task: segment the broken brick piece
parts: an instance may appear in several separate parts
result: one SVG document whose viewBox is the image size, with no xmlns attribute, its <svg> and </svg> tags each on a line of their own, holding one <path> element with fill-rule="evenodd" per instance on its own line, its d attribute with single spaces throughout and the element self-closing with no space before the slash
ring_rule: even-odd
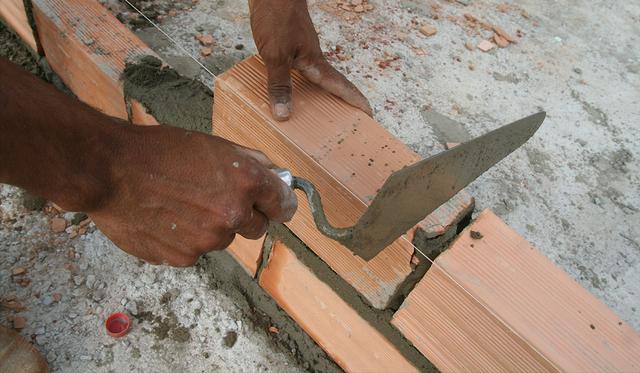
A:
<svg viewBox="0 0 640 373">
<path fill-rule="evenodd" d="M 422 34 L 426 36 L 432 36 L 436 34 L 437 33 L 437 29 L 434 27 L 430 25 L 424 25 L 419 29 Z"/>
<path fill-rule="evenodd" d="M 26 319 L 23 317 L 18 316 L 14 316 L 12 320 L 13 324 L 13 328 L 17 330 L 22 330 L 26 325 Z"/>
<path fill-rule="evenodd" d="M 28 270 L 24 267 L 17 267 L 12 270 L 12 274 L 13 276 L 17 276 L 25 274 L 27 271 Z"/>
<path fill-rule="evenodd" d="M 511 43 L 517 43 L 517 42 L 511 35 L 501 28 L 495 25 L 491 25 L 492 28 L 495 33 L 507 41 Z"/>
<path fill-rule="evenodd" d="M 392 324 L 441 371 L 488 371 L 565 371 L 569 372 L 634 371 L 640 366 L 640 335 L 629 326 L 621 323 L 620 318 L 520 236 L 489 210 L 485 210 L 435 261 L 421 281 L 416 285 L 392 319 Z M 473 240 L 470 231 L 482 232 L 483 240 Z"/>
<path fill-rule="evenodd" d="M 482 40 L 477 46 L 477 48 L 484 52 L 487 52 L 494 48 L 495 48 L 496 45 L 487 40 Z"/>
<path fill-rule="evenodd" d="M 318 344 L 344 371 L 357 372 L 392 371 L 397 372 L 413 372 L 418 370 L 380 333 L 364 319 L 328 285 L 321 281 L 310 269 L 306 267 L 284 243 L 275 240 L 267 264 L 260 274 L 259 284 Z"/>
<path fill-rule="evenodd" d="M 212 48 L 206 47 L 202 48 L 200 50 L 201 55 L 205 57 L 211 55 L 213 51 Z"/>
<path fill-rule="evenodd" d="M 195 37 L 199 42 L 201 45 L 206 46 L 210 46 L 215 43 L 214 42 L 215 40 L 212 35 L 206 34 L 197 34 Z"/>
<path fill-rule="evenodd" d="M 501 48 L 504 48 L 508 46 L 509 44 L 509 42 L 498 34 L 494 34 L 493 38 L 495 43 Z"/>
<path fill-rule="evenodd" d="M 57 217 L 58 218 L 55 218 L 51 219 L 50 226 L 52 231 L 56 233 L 60 233 L 65 231 L 67 224 L 65 219 Z"/>
</svg>

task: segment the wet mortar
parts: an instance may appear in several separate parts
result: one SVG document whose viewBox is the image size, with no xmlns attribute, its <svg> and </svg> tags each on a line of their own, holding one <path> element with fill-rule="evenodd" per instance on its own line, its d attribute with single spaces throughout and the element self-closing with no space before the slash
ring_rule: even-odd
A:
<svg viewBox="0 0 640 373">
<path fill-rule="evenodd" d="M 145 56 L 135 61 L 129 61 L 126 66 L 122 75 L 123 87 L 126 100 L 135 99 L 144 105 L 148 113 L 155 117 L 159 123 L 210 134 L 212 133 L 212 118 L 213 92 L 198 80 L 190 79 L 182 76 L 172 67 L 166 66 L 157 58 L 153 56 Z"/>
</svg>

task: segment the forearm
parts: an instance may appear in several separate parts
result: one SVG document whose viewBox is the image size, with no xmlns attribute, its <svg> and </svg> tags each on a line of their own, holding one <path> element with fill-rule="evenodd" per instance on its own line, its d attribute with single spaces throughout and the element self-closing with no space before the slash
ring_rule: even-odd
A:
<svg viewBox="0 0 640 373">
<path fill-rule="evenodd" d="M 109 192 L 110 161 L 117 153 L 121 129 L 105 116 L 61 92 L 8 61 L 0 58 L 0 182 L 18 186 L 55 202 L 66 209 L 87 211 L 100 204 Z"/>
</svg>

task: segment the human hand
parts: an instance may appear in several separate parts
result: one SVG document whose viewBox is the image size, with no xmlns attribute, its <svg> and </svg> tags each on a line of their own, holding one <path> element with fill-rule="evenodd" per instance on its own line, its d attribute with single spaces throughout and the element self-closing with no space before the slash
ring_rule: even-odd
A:
<svg viewBox="0 0 640 373">
<path fill-rule="evenodd" d="M 18 186 L 53 201 L 67 211 L 84 211 L 90 215 L 100 230 L 124 251 L 153 263 L 164 263 L 176 266 L 191 266 L 202 253 L 225 248 L 237 233 L 252 240 L 264 234 L 269 220 L 283 222 L 292 218 L 298 202 L 293 191 L 270 170 L 273 166 L 264 154 L 235 144 L 221 138 L 167 126 L 134 126 L 123 120 L 110 117 L 61 92 L 7 60 L 0 57 L 0 182 Z"/>
<path fill-rule="evenodd" d="M 143 127 L 127 126 L 127 135 L 116 160 L 111 167 L 112 179 L 111 192 L 102 205 L 89 213 L 100 230 L 123 250 L 152 263 L 179 266 L 193 265 L 201 255 L 207 252 L 227 248 L 237 233 L 247 238 L 257 239 L 265 233 L 269 220 L 284 222 L 292 218 L 297 206 L 296 194 L 270 170 L 273 165 L 264 154 L 232 143 L 221 138 L 164 126 Z"/>
<path fill-rule="evenodd" d="M 329 64 L 322 54 L 317 35 L 308 12 L 306 0 L 249 0 L 251 24 L 254 39 L 259 52 L 265 63 L 268 71 L 268 92 L 273 115 L 276 120 L 287 120 L 292 110 L 290 69 L 294 68 L 301 72 L 306 78 L 354 106 L 359 108 L 371 116 L 372 111 L 367 99 L 351 82 Z"/>
</svg>

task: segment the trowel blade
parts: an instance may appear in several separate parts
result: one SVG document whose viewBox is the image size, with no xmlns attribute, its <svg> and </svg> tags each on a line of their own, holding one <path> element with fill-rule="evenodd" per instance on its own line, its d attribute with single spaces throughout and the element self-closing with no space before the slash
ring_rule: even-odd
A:
<svg viewBox="0 0 640 373">
<path fill-rule="evenodd" d="M 366 211 L 353 228 L 350 237 L 343 243 L 365 260 L 369 260 L 461 190 L 495 164 L 526 142 L 538 130 L 546 115 L 543 111 L 497 129 L 479 137 L 395 172 L 388 178 Z"/>
</svg>

